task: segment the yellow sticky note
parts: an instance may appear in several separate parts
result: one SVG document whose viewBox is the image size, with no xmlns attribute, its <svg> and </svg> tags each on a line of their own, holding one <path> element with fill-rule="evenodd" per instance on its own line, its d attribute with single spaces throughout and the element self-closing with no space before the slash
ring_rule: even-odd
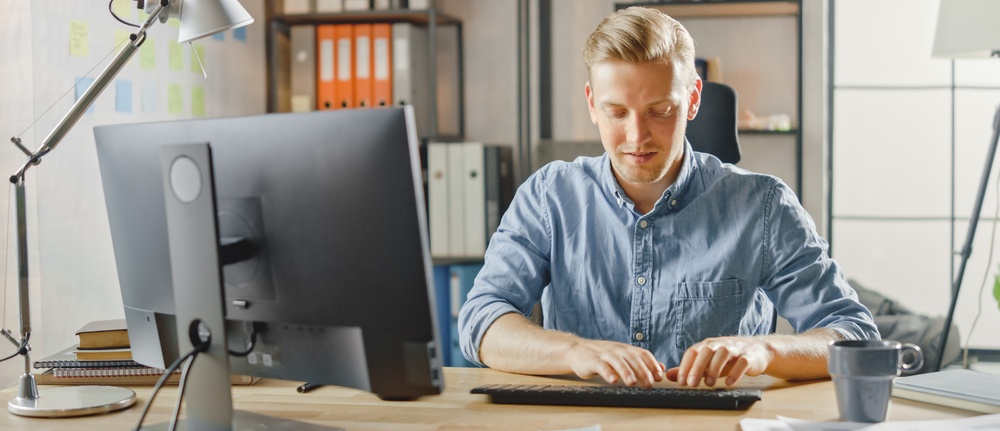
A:
<svg viewBox="0 0 1000 431">
<path fill-rule="evenodd" d="M 169 68 L 172 70 L 181 71 L 183 68 L 183 48 L 178 42 L 174 41 L 170 41 L 168 45 L 169 49 Z"/>
<path fill-rule="evenodd" d="M 205 109 L 204 88 L 200 86 L 192 86 L 192 115 L 199 117 L 203 117 L 205 114 Z"/>
<path fill-rule="evenodd" d="M 135 15 L 135 11 L 139 10 L 135 6 L 135 2 L 130 0 L 112 0 L 112 9 L 117 16 L 122 19 L 126 21 L 130 21 Z"/>
<path fill-rule="evenodd" d="M 89 54 L 88 23 L 82 21 L 70 20 L 69 39 L 69 45 L 70 55 L 76 57 L 87 57 Z"/>
<path fill-rule="evenodd" d="M 203 73 L 202 67 L 199 63 L 199 58 L 203 65 L 206 61 L 206 55 L 205 57 L 206 50 L 204 45 L 196 43 L 191 45 L 193 48 L 191 64 L 191 68 L 192 72 L 199 74 Z"/>
<path fill-rule="evenodd" d="M 168 87 L 168 113 L 173 114 L 183 114 L 183 101 L 182 88 L 180 84 L 170 84 Z"/>
<path fill-rule="evenodd" d="M 139 54 L 140 58 L 139 61 L 141 69 L 154 70 L 156 67 L 156 53 L 154 39 L 147 37 L 139 49 Z"/>
</svg>

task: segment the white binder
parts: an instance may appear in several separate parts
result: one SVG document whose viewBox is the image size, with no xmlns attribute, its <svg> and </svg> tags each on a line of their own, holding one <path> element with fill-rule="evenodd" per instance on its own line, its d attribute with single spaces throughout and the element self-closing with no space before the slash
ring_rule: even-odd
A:
<svg viewBox="0 0 1000 431">
<path fill-rule="evenodd" d="M 393 23 L 392 28 L 392 61 L 393 97 L 395 106 L 413 105 L 418 135 L 427 136 L 430 132 L 430 116 L 429 69 L 427 29 L 406 23 Z"/>
<path fill-rule="evenodd" d="M 316 105 L 316 40 L 315 27 L 311 25 L 295 25 L 290 28 L 291 62 L 290 84 L 291 96 L 291 112 L 304 112 L 314 110 Z"/>
<path fill-rule="evenodd" d="M 432 257 L 450 257 L 449 222 L 449 202 L 448 181 L 449 177 L 448 166 L 448 143 L 429 143 L 427 147 L 428 214 L 428 224 L 430 240 L 430 249 Z"/>
</svg>

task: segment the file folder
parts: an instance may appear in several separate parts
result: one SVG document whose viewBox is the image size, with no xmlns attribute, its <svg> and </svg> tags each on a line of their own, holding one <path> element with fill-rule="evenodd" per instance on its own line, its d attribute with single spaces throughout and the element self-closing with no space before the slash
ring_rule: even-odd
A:
<svg viewBox="0 0 1000 431">
<path fill-rule="evenodd" d="M 371 10 L 371 0 L 343 0 L 343 7 L 345 11 L 352 11 Z"/>
<path fill-rule="evenodd" d="M 475 365 L 465 359 L 461 352 L 457 327 L 458 315 L 461 307 L 467 299 L 468 294 L 474 285 L 475 279 L 484 265 L 480 263 L 474 263 L 472 264 L 455 264 L 449 266 L 450 273 L 451 295 L 451 325 L 453 329 L 453 336 L 451 342 L 452 352 L 451 357 L 452 361 L 451 366 L 462 367 L 471 367 Z"/>
<path fill-rule="evenodd" d="M 372 106 L 372 96 L 373 92 L 372 83 L 372 24 L 363 23 L 354 25 L 354 62 L 355 66 L 354 71 L 354 87 L 355 101 L 354 106 L 363 108 Z"/>
<path fill-rule="evenodd" d="M 335 94 L 336 98 L 336 108 L 338 109 L 355 107 L 354 80 L 353 76 L 354 72 L 354 32 L 353 25 L 349 24 L 336 24 L 334 27 L 335 36 L 336 66 Z"/>
<path fill-rule="evenodd" d="M 463 199 L 465 237 L 463 255 L 470 257 L 482 257 L 486 247 L 486 228 L 485 221 L 486 217 L 485 176 L 483 169 L 485 165 L 483 143 L 467 142 L 462 144 L 462 170 L 461 174 Z"/>
<path fill-rule="evenodd" d="M 306 14 L 312 12 L 311 0 L 284 0 L 284 14 Z"/>
<path fill-rule="evenodd" d="M 513 197 L 512 152 L 511 147 L 499 145 L 487 145 L 469 142 L 464 144 L 464 180 L 463 189 L 464 199 L 462 204 L 465 212 L 465 239 L 464 256 L 480 258 L 484 256 L 490 238 L 498 229 L 500 220 Z"/>
<path fill-rule="evenodd" d="M 317 105 L 316 98 L 318 94 L 316 74 L 317 70 L 316 59 L 317 27 L 309 25 L 296 25 L 290 27 L 290 41 L 292 57 L 291 62 L 290 84 L 291 96 L 291 112 L 301 112 L 313 110 Z M 333 76 L 330 72 L 328 77 Z"/>
<path fill-rule="evenodd" d="M 336 97 L 336 38 L 335 25 L 319 25 L 315 26 L 316 38 L 316 76 L 317 80 L 316 87 L 316 110 L 336 109 L 338 101 Z"/>
<path fill-rule="evenodd" d="M 449 238 L 449 254 L 454 257 L 466 257 L 465 247 L 466 239 L 465 221 L 466 223 L 465 204 L 464 178 L 465 164 L 464 159 L 465 149 L 463 143 L 447 143 L 447 150 L 448 176 L 447 174 L 448 188 L 449 210 L 448 214 Z"/>
<path fill-rule="evenodd" d="M 432 257 L 447 257 L 451 256 L 449 234 L 449 201 L 448 148 L 449 144 L 432 142 L 427 145 L 428 218 L 428 225 L 430 240 L 430 249 Z"/>
<path fill-rule="evenodd" d="M 315 8 L 317 13 L 336 13 L 344 11 L 343 4 L 343 0 L 316 0 Z"/>
<path fill-rule="evenodd" d="M 418 135 L 427 136 L 430 131 L 430 116 L 429 109 L 430 105 L 429 80 L 428 44 L 427 29 L 406 23 L 393 23 L 392 28 L 392 69 L 393 87 L 392 92 L 394 104 L 398 106 L 407 105 L 412 105 L 416 122 Z"/>
<path fill-rule="evenodd" d="M 435 313 L 435 317 L 438 322 L 438 334 L 441 345 L 442 352 L 442 364 L 449 367 L 452 363 L 452 348 L 450 347 L 453 339 L 457 342 L 457 338 L 453 338 L 451 329 L 452 325 L 451 312 L 450 273 L 450 269 L 448 265 L 435 265 L 433 269 Z"/>
<path fill-rule="evenodd" d="M 393 104 L 392 91 L 392 63 L 391 40 L 391 24 L 386 23 L 372 24 L 372 33 L 373 77 L 372 102 L 373 106 L 390 106 Z"/>
</svg>

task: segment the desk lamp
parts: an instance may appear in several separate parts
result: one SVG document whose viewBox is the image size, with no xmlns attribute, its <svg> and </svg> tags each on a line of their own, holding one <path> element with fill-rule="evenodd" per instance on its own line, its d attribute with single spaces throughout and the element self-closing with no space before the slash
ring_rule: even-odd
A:
<svg viewBox="0 0 1000 431">
<path fill-rule="evenodd" d="M 54 149 L 125 65 L 146 39 L 147 29 L 157 20 L 164 22 L 169 18 L 180 19 L 178 42 L 183 43 L 252 23 L 254 18 L 235 0 L 163 0 L 155 1 L 137 0 L 137 6 L 150 14 L 121 50 L 59 122 L 34 153 L 27 149 L 17 137 L 10 139 L 28 158 L 24 165 L 9 179 L 15 186 L 16 221 L 17 225 L 20 341 L 6 330 L 1 334 L 18 347 L 18 353 L 24 356 L 24 373 L 20 377 L 18 395 L 9 401 L 8 410 L 17 415 L 37 417 L 55 417 L 76 416 L 108 412 L 128 407 L 135 403 L 135 392 L 123 388 L 99 386 L 77 386 L 49 389 L 39 393 L 34 377 L 30 372 L 29 346 L 30 330 L 25 189 L 25 172 L 31 167 L 40 163 L 42 158 Z"/>
<path fill-rule="evenodd" d="M 1000 15 L 1000 2 L 993 0 L 941 0 L 932 54 L 936 58 L 981 58 L 1000 57 L 1000 26 L 996 22 Z M 985 164 L 971 217 L 967 237 L 960 253 L 961 258 L 959 268 L 951 290 L 951 300 L 938 350 L 934 371 L 939 371 L 943 361 L 943 356 L 954 314 L 963 277 L 972 248 L 972 244 L 976 230 L 1000 136 L 1000 106 L 998 108 L 993 121 L 993 129 Z"/>
</svg>

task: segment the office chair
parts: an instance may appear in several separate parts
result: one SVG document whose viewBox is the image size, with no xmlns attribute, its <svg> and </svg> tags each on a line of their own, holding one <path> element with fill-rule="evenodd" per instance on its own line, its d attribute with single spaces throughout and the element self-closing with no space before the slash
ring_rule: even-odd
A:
<svg viewBox="0 0 1000 431">
<path fill-rule="evenodd" d="M 695 119 L 688 122 L 686 135 L 694 150 L 714 155 L 723 162 L 735 164 L 740 161 L 741 155 L 737 133 L 737 95 L 734 89 L 724 84 L 704 81 L 702 90 L 699 111 Z"/>
</svg>

